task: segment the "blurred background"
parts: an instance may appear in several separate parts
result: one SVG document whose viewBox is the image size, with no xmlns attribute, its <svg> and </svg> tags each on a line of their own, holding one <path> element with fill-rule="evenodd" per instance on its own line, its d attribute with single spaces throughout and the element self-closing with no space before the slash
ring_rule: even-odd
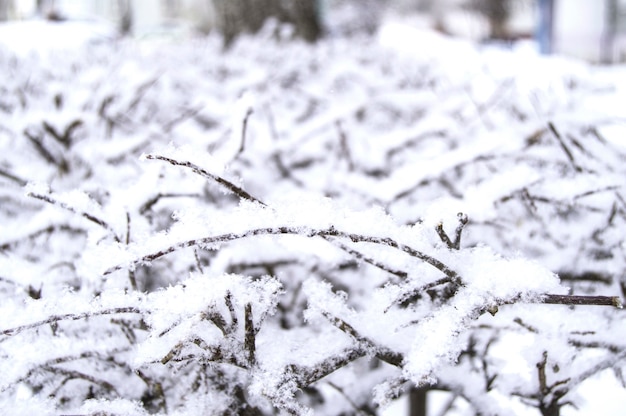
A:
<svg viewBox="0 0 626 416">
<path fill-rule="evenodd" d="M 139 39 L 168 38 L 177 39 L 203 35 L 215 31 L 222 33 L 226 46 L 242 32 L 252 33 L 267 27 L 269 22 L 289 23 L 290 35 L 312 41 L 325 37 L 375 32 L 380 25 L 391 20 L 415 27 L 435 30 L 452 36 L 508 47 L 524 42 L 544 54 L 562 54 L 595 63 L 616 63 L 626 61 L 626 0 L 290 0 L 4 0 L 0 0 L 0 19 L 7 27 L 19 22 L 26 24 L 48 22 L 71 24 L 87 24 L 94 38 L 126 36 Z M 40 32 L 36 30 L 16 32 L 3 31 L 0 35 L 4 43 L 24 40 L 14 38 L 29 36 L 35 41 Z M 286 26 L 280 24 L 282 36 Z"/>
</svg>

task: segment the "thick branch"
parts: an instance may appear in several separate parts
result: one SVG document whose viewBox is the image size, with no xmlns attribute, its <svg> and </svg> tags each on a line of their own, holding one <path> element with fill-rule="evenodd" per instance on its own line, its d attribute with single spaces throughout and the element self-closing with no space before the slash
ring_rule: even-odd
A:
<svg viewBox="0 0 626 416">
<path fill-rule="evenodd" d="M 611 306 L 622 309 L 623 305 L 620 298 L 615 296 L 586 296 L 564 295 L 556 295 L 548 294 L 543 296 L 541 303 L 552 304 L 575 305 L 588 305 Z"/>
<path fill-rule="evenodd" d="M 254 366 L 256 363 L 256 331 L 254 327 L 252 312 L 252 306 L 249 302 L 245 306 L 245 333 L 244 346 L 247 352 L 249 365 Z"/>
</svg>

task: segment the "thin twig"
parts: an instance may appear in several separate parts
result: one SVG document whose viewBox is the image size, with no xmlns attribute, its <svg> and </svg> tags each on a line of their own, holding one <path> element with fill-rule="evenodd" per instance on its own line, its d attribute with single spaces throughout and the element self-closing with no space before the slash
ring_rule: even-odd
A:
<svg viewBox="0 0 626 416">
<path fill-rule="evenodd" d="M 252 108 L 249 108 L 246 113 L 242 121 L 242 126 L 241 139 L 240 146 L 236 155 L 235 154 L 235 158 L 245 150 L 246 141 L 247 137 L 247 127 L 249 118 L 252 114 L 253 112 Z"/>
<path fill-rule="evenodd" d="M 435 228 L 436 231 L 438 235 L 441 240 L 448 248 L 453 249 L 454 247 L 454 243 L 452 242 L 443 228 L 443 224 L 442 222 L 438 222 Z"/>
<path fill-rule="evenodd" d="M 196 173 L 206 178 L 214 181 L 223 186 L 239 197 L 246 200 L 258 203 L 265 206 L 263 202 L 254 197 L 244 190 L 231 182 L 217 175 L 213 174 L 189 161 L 180 161 L 164 156 L 151 154 L 147 154 L 144 158 L 151 160 L 159 160 L 167 162 L 175 166 L 187 167 Z"/>
<path fill-rule="evenodd" d="M 117 235 L 113 229 L 108 223 L 101 219 L 93 215 L 86 212 L 77 211 L 76 209 L 63 202 L 58 201 L 47 195 L 38 194 L 36 193 L 30 192 L 26 195 L 47 202 L 53 205 L 58 206 L 72 213 L 77 214 L 98 225 L 107 231 L 111 233 L 116 242 L 121 242 L 120 238 Z"/>
<path fill-rule="evenodd" d="M 453 281 L 459 281 L 459 275 L 453 270 L 437 259 L 411 247 L 400 243 L 390 238 L 368 236 L 340 231 L 332 227 L 325 229 L 318 229 L 282 226 L 278 227 L 257 228 L 239 233 L 230 233 L 214 236 L 184 241 L 180 242 L 162 250 L 144 256 L 131 262 L 130 266 L 137 266 L 141 264 L 150 262 L 180 249 L 190 247 L 208 245 L 227 242 L 249 237 L 264 235 L 301 235 L 309 237 L 320 236 L 341 237 L 349 240 L 355 243 L 369 243 L 393 247 L 425 262 L 440 270 Z M 123 265 L 117 265 L 106 270 L 103 275 L 107 275 L 123 268 Z"/>
<path fill-rule="evenodd" d="M 386 347 L 376 345 L 374 342 L 358 333 L 355 328 L 342 319 L 332 315 L 326 311 L 322 311 L 322 315 L 334 326 L 351 337 L 360 344 L 368 348 L 374 352 L 376 357 L 389 364 L 397 367 L 401 367 L 404 360 L 403 354 L 397 353 Z"/>
<path fill-rule="evenodd" d="M 3 169 L 0 169 L 0 176 L 7 178 L 21 186 L 26 186 L 29 182 Z"/>
<path fill-rule="evenodd" d="M 188 161 L 179 161 L 169 158 L 157 155 L 150 154 L 145 157 L 150 159 L 166 161 L 172 165 L 190 168 L 196 173 L 205 178 L 212 180 L 225 187 L 243 199 L 259 203 L 264 206 L 268 206 L 263 201 L 251 195 L 240 187 L 225 179 L 217 175 L 212 174 L 192 163 Z M 321 236 L 326 240 L 337 246 L 355 257 L 383 270 L 402 278 L 406 277 L 407 273 L 403 271 L 394 270 L 388 267 L 341 243 L 327 236 Z M 143 206 L 148 209 L 162 196 L 169 196 L 165 194 L 159 194 Z M 143 214 L 144 208 L 141 209 Z"/>
<path fill-rule="evenodd" d="M 582 168 L 576 164 L 575 160 L 572 153 L 563 140 L 560 134 L 556 129 L 552 122 L 548 122 L 549 128 L 558 141 L 562 149 L 566 155 L 572 166 L 577 172 L 582 172 Z"/>
<path fill-rule="evenodd" d="M 44 234 L 50 234 L 57 231 L 64 231 L 72 233 L 85 233 L 85 230 L 77 228 L 75 228 L 65 224 L 59 225 L 50 225 L 43 229 L 39 230 L 27 235 L 20 239 L 7 242 L 0 244 L 0 252 L 11 248 L 17 245 L 24 240 L 31 240 L 36 238 Z"/>
<path fill-rule="evenodd" d="M 244 318 L 245 322 L 244 325 L 245 329 L 244 342 L 244 347 L 247 352 L 248 356 L 248 362 L 250 366 L 254 366 L 256 363 L 256 331 L 254 327 L 252 312 L 252 306 L 250 303 L 246 303 L 245 308 Z"/>
<path fill-rule="evenodd" d="M 466 226 L 469 220 L 467 214 L 460 212 L 457 215 L 457 216 L 459 223 L 456 228 L 455 231 L 455 239 L 453 245 L 455 250 L 460 250 L 461 238 L 464 227 Z"/>
<path fill-rule="evenodd" d="M 125 240 L 126 245 L 130 245 L 130 238 L 131 222 L 130 215 L 128 211 L 126 211 L 127 230 L 126 231 L 126 242 Z M 133 290 L 136 291 L 138 287 L 137 284 L 134 269 L 133 271 L 132 269 L 128 271 L 129 281 Z"/>
<path fill-rule="evenodd" d="M 152 208 L 155 204 L 159 202 L 160 199 L 165 198 L 188 197 L 193 197 L 197 198 L 201 196 L 200 194 L 196 193 L 159 193 L 144 203 L 140 208 L 139 212 L 143 215 Z"/>
<path fill-rule="evenodd" d="M 334 244 L 341 249 L 359 260 L 363 261 L 376 267 L 389 273 L 397 276 L 403 279 L 407 277 L 408 273 L 404 271 L 400 270 L 393 269 L 382 263 L 376 260 L 366 256 L 362 253 L 347 246 L 339 241 L 335 240 L 330 240 Z"/>
<path fill-rule="evenodd" d="M 391 307 L 396 304 L 401 304 L 411 299 L 428 290 L 441 285 L 451 283 L 460 283 L 460 279 L 457 277 L 446 276 L 437 280 L 423 285 L 419 287 L 413 289 L 398 296 L 384 311 L 385 313 L 388 312 Z"/>
<path fill-rule="evenodd" d="M 84 319 L 97 316 L 117 314 L 128 313 L 142 314 L 141 310 L 135 307 L 119 307 L 99 311 L 76 314 L 53 315 L 44 320 L 39 321 L 0 331 L 0 335 L 13 336 L 27 330 L 62 321 L 72 321 Z"/>
</svg>

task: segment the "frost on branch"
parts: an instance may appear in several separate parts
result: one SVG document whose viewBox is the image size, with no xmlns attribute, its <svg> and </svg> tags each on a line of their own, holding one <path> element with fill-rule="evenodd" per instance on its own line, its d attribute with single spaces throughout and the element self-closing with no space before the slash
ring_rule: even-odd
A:
<svg viewBox="0 0 626 416">
<path fill-rule="evenodd" d="M 604 103 L 609 74 L 575 66 L 554 70 L 549 61 L 532 62 L 541 72 L 541 81 L 505 68 L 491 55 L 472 51 L 464 65 L 449 65 L 444 58 L 401 57 L 367 39 L 302 46 L 245 38 L 223 54 L 210 37 L 202 47 L 183 44 L 151 51 L 124 44 L 94 48 L 82 55 L 44 60 L 0 56 L 3 69 L 0 138 L 0 214 L 2 225 L 0 248 L 0 413 L 23 414 L 375 414 L 389 400 L 413 391 L 446 390 L 452 407 L 460 403 L 476 414 L 519 414 L 531 409 L 547 415 L 582 402 L 578 390 L 599 372 L 621 381 L 625 359 L 621 310 L 592 305 L 618 305 L 626 290 L 624 169 L 620 106 L 594 113 L 585 103 Z"/>
</svg>

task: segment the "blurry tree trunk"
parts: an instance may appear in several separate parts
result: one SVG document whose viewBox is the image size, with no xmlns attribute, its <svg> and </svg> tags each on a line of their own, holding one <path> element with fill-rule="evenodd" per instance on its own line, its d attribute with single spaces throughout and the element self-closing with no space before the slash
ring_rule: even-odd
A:
<svg viewBox="0 0 626 416">
<path fill-rule="evenodd" d="M 123 35 L 127 35 L 131 33 L 133 21 L 133 13 L 132 6 L 130 0 L 118 0 L 119 20 L 120 18 L 119 27 L 120 33 Z"/>
<path fill-rule="evenodd" d="M 12 11 L 13 5 L 13 0 L 0 0 L 0 21 L 5 21 L 9 19 L 10 12 Z"/>
<path fill-rule="evenodd" d="M 217 26 L 224 37 L 224 41 L 227 46 L 241 33 L 254 33 L 261 29 L 268 18 L 275 18 L 278 22 L 293 24 L 296 35 L 312 42 L 318 39 L 321 35 L 321 28 L 318 9 L 318 0 L 212 0 L 217 16 Z"/>
<path fill-rule="evenodd" d="M 36 11 L 39 16 L 46 19 L 51 20 L 60 20 L 61 17 L 57 9 L 55 0 L 36 0 Z"/>
<path fill-rule="evenodd" d="M 507 22 L 511 12 L 511 0 L 474 0 L 473 4 L 476 10 L 482 14 L 488 19 L 490 26 L 490 39 L 507 39 L 509 35 L 507 27 Z"/>
</svg>

